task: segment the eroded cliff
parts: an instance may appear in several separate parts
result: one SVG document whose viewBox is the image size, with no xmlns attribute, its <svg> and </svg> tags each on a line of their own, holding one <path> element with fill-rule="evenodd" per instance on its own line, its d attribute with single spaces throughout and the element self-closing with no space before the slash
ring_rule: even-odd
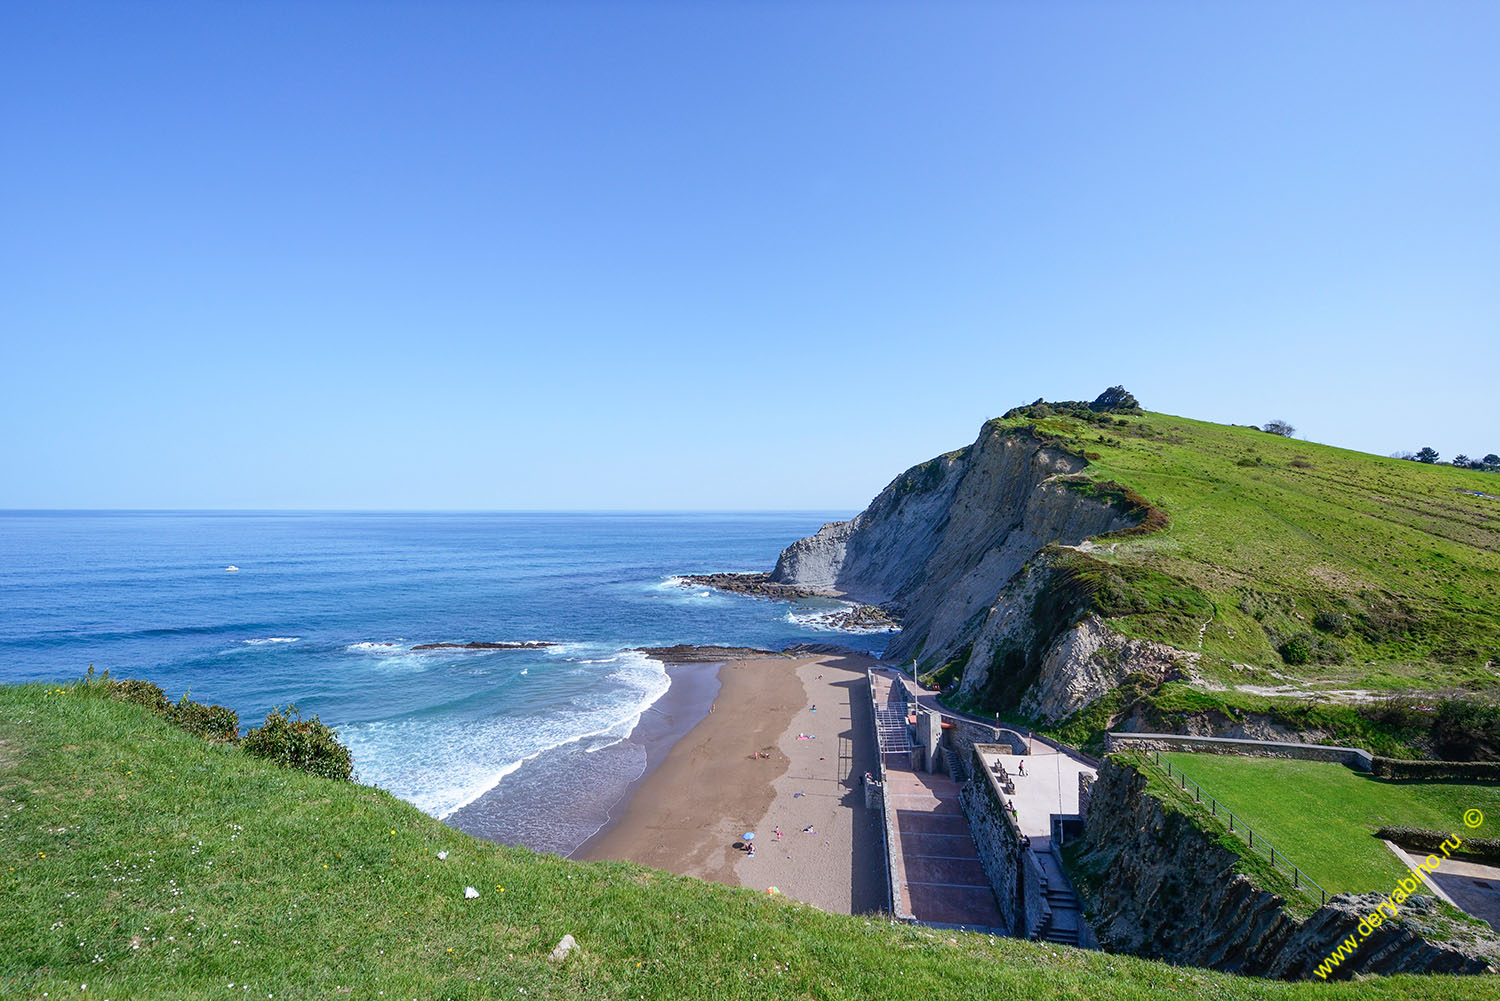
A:
<svg viewBox="0 0 1500 1001">
<path fill-rule="evenodd" d="M 1119 640 L 1099 618 L 1087 618 L 1088 595 L 1048 552 L 1141 524 L 1147 513 L 1115 493 L 1097 490 L 1085 473 L 1088 461 L 1027 429 L 989 422 L 972 445 L 911 468 L 888 485 L 858 517 L 830 525 L 784 549 L 770 578 L 776 584 L 821 590 L 893 610 L 903 627 L 885 655 L 897 660 L 917 659 L 923 669 L 963 663 L 961 694 L 978 706 L 1016 706 L 1024 697 L 1027 711 L 1046 719 L 1061 719 L 1091 702 L 1129 673 L 1168 674 L 1181 658 L 1170 647 Z"/>
</svg>

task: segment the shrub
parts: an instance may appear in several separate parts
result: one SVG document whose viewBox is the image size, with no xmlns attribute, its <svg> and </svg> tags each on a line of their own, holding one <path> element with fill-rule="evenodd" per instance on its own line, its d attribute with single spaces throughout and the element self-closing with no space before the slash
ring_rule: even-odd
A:
<svg viewBox="0 0 1500 1001">
<path fill-rule="evenodd" d="M 166 713 L 169 707 L 169 703 L 162 689 L 158 686 L 147 681 L 131 679 L 123 680 L 111 680 L 106 677 L 100 683 L 108 697 L 120 701 L 141 705 L 157 713 Z"/>
<path fill-rule="evenodd" d="M 1344 614 L 1329 610 L 1320 610 L 1314 615 L 1313 624 L 1319 630 L 1340 636 L 1345 635 L 1349 632 L 1350 627 L 1348 619 Z"/>
<path fill-rule="evenodd" d="M 1372 771 L 1376 777 L 1394 780 L 1415 780 L 1500 781 L 1500 762 L 1482 761 L 1412 760 L 1377 756 L 1373 758 Z"/>
<path fill-rule="evenodd" d="M 185 691 L 180 701 L 171 709 L 170 718 L 179 727 L 207 740 L 231 742 L 238 740 L 239 715 L 233 710 L 219 705 L 207 705 L 189 700 Z"/>
<path fill-rule="evenodd" d="M 1444 832 L 1399 826 L 1387 826 L 1377 830 L 1375 836 L 1395 843 L 1402 847 L 1425 853 L 1434 853 L 1442 851 L 1442 845 L 1450 835 Z M 1461 834 L 1462 846 L 1453 854 L 1461 856 L 1465 855 L 1490 861 L 1500 861 L 1500 839 L 1490 838 L 1463 838 Z"/>
<path fill-rule="evenodd" d="M 282 709 L 278 707 L 268 714 L 262 727 L 248 730 L 241 745 L 247 753 L 273 761 L 286 767 L 303 770 L 313 774 L 342 781 L 351 779 L 353 773 L 352 754 L 337 738 L 333 730 L 321 722 L 316 715 L 309 720 L 304 720 L 295 705 Z"/>
<path fill-rule="evenodd" d="M 1096 411 L 1137 411 L 1141 408 L 1136 398 L 1121 385 L 1116 385 L 1107 389 L 1096 398 L 1089 406 Z"/>
<path fill-rule="evenodd" d="M 1454 761 L 1493 761 L 1500 758 L 1500 706 L 1461 699 L 1446 699 L 1438 705 L 1433 721 L 1433 747 L 1441 757 Z M 1495 778 L 1500 779 L 1500 769 L 1496 769 Z"/>
<path fill-rule="evenodd" d="M 1310 663 L 1314 658 L 1316 639 L 1308 632 L 1299 632 L 1283 640 L 1278 647 L 1278 651 L 1287 665 L 1304 665 Z"/>
</svg>

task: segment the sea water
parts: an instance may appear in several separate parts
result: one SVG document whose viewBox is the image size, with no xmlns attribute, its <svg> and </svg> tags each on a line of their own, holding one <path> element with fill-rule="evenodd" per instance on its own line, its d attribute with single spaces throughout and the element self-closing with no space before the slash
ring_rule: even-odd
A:
<svg viewBox="0 0 1500 1001">
<path fill-rule="evenodd" d="M 887 635 L 830 633 L 827 601 L 776 602 L 685 586 L 678 575 L 703 571 L 768 569 L 783 546 L 850 512 L 711 514 L 0 512 L 0 682 L 77 680 L 88 668 L 154 681 L 169 694 L 232 707 L 248 728 L 274 707 L 291 704 L 333 726 L 354 753 L 358 779 L 387 789 L 436 817 L 448 817 L 514 775 L 517 783 L 565 770 L 566 759 L 613 747 L 592 769 L 601 782 L 629 783 L 644 763 L 620 747 L 644 710 L 669 687 L 665 668 L 632 648 L 691 642 L 780 648 L 796 642 L 831 641 L 878 651 Z M 520 820 L 505 839 L 561 851 L 586 837 L 597 818 L 544 811 Z M 422 643 L 546 641 L 558 645 L 528 650 L 411 650 Z"/>
</svg>

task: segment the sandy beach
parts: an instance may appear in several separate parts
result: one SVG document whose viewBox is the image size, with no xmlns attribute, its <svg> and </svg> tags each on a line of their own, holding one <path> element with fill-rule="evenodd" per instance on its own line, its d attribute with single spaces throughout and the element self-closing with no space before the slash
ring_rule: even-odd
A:
<svg viewBox="0 0 1500 1001">
<path fill-rule="evenodd" d="M 777 656 L 728 661 L 718 668 L 719 690 L 712 710 L 670 748 L 661 763 L 640 780 L 621 815 L 574 854 L 581 859 L 625 859 L 695 877 L 764 890 L 774 885 L 785 895 L 831 911 L 860 913 L 879 909 L 885 893 L 877 812 L 865 810 L 860 779 L 875 764 L 865 676 L 870 657 L 841 654 L 794 657 Z M 755 857 L 736 847 L 745 832 L 755 832 Z"/>
</svg>

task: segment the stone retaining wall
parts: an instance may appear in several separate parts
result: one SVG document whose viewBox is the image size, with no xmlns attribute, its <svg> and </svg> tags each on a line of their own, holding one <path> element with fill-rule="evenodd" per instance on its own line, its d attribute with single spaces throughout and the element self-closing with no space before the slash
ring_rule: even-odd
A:
<svg viewBox="0 0 1500 1001">
<path fill-rule="evenodd" d="M 878 770 L 876 775 L 880 788 L 881 827 L 887 886 L 887 909 L 893 919 L 913 923 L 916 919 L 902 908 L 897 890 L 898 877 L 892 846 L 895 840 L 896 813 L 890 797 L 890 788 L 883 755 L 880 751 L 877 710 L 879 709 L 873 677 L 873 670 L 867 668 L 867 690 L 871 705 L 871 738 L 874 742 Z"/>
<path fill-rule="evenodd" d="M 970 767 L 973 777 L 960 787 L 960 806 L 969 824 L 981 864 L 995 894 L 1003 929 L 1010 934 L 1026 935 L 1025 889 L 1021 864 L 1021 834 L 1004 805 L 998 781 L 981 759 L 979 749 L 986 745 L 975 745 L 971 750 Z"/>
<path fill-rule="evenodd" d="M 1028 848 L 1021 853 L 1021 926 L 1014 930 L 1020 937 L 1034 939 L 1039 931 L 1047 922 L 1051 915 L 1042 886 L 1044 875 L 1041 865 L 1034 851 Z"/>
<path fill-rule="evenodd" d="M 1106 734 L 1106 752 L 1128 749 L 1232 754 L 1336 762 L 1360 771 L 1369 772 L 1372 768 L 1373 756 L 1368 752 L 1357 748 L 1248 739 L 1145 733 L 1111 733 Z"/>
</svg>

